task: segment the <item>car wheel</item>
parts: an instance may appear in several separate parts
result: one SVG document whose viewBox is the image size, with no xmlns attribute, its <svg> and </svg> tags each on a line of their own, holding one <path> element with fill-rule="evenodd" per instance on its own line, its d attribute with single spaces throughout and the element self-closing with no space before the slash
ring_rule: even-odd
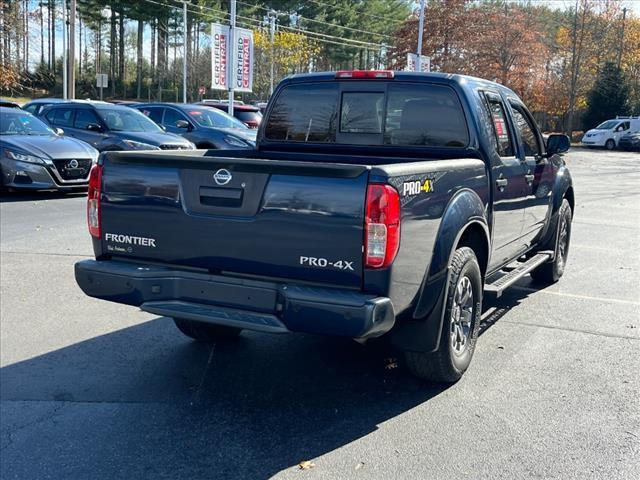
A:
<svg viewBox="0 0 640 480">
<path fill-rule="evenodd" d="M 175 325 L 183 334 L 197 341 L 208 343 L 212 343 L 218 341 L 230 340 L 237 337 L 241 332 L 240 328 L 229 327 L 198 322 L 184 319 L 174 318 Z"/>
<path fill-rule="evenodd" d="M 614 150 L 615 146 L 615 141 L 612 139 L 608 139 L 605 144 L 605 148 L 608 150 Z"/>
<path fill-rule="evenodd" d="M 571 236 L 571 229 L 572 213 L 570 205 L 566 198 L 563 201 L 557 215 L 557 234 L 552 238 L 557 239 L 556 246 L 551 248 L 555 251 L 555 256 L 552 262 L 545 263 L 530 273 L 532 278 L 537 283 L 547 285 L 557 282 L 563 274 L 567 263 Z"/>
<path fill-rule="evenodd" d="M 406 365 L 413 374 L 419 378 L 426 380 L 447 383 L 453 383 L 460 379 L 469 366 L 473 356 L 478 336 L 482 306 L 482 274 L 474 251 L 468 247 L 463 247 L 456 250 L 451 262 L 449 279 L 445 309 L 439 347 L 435 352 L 428 353 L 418 352 L 405 352 Z"/>
</svg>

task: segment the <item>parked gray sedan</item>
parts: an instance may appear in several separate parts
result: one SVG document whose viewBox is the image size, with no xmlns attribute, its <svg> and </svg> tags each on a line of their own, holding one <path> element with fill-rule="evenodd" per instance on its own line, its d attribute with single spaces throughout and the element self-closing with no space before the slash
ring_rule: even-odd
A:
<svg viewBox="0 0 640 480">
<path fill-rule="evenodd" d="M 86 188 L 90 169 L 97 160 L 99 154 L 97 150 L 82 141 L 63 136 L 61 130 L 54 131 L 40 120 L 29 113 L 18 109 L 0 107 L 0 189 L 45 189 L 70 190 Z"/>
</svg>

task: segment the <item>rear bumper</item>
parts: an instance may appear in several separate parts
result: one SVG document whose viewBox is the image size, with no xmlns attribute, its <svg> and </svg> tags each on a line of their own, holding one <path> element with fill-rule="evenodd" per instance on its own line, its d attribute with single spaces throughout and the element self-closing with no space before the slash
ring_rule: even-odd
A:
<svg viewBox="0 0 640 480">
<path fill-rule="evenodd" d="M 106 261 L 85 260 L 75 264 L 75 274 L 77 283 L 86 294 L 93 297 L 135 306 L 154 314 L 182 318 L 209 323 L 270 332 L 282 332 L 293 331 L 344 336 L 355 338 L 369 338 L 379 336 L 390 330 L 395 322 L 394 307 L 389 299 L 347 290 L 271 282 L 172 269 L 167 267 L 110 260 Z"/>
</svg>

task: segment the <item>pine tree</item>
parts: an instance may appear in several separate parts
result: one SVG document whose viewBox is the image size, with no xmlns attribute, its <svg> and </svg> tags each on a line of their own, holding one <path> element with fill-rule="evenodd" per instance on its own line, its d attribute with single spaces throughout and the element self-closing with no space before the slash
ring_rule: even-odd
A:
<svg viewBox="0 0 640 480">
<path fill-rule="evenodd" d="M 607 62 L 604 66 L 599 75 L 588 97 L 588 107 L 583 117 L 583 125 L 585 130 L 591 128 L 608 119 L 614 118 L 618 115 L 624 115 L 629 113 L 629 87 L 628 82 L 621 69 L 611 62 Z"/>
</svg>

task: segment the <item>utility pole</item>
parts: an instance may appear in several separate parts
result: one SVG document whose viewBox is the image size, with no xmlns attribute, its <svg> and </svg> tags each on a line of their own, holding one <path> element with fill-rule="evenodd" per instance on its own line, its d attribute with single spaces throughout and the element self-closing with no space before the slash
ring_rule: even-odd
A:
<svg viewBox="0 0 640 480">
<path fill-rule="evenodd" d="M 183 35 L 183 91 L 183 103 L 187 104 L 187 54 L 188 50 L 187 45 L 187 9 L 188 1 L 183 0 L 183 22 L 184 20 L 183 28 L 184 26 Z"/>
<path fill-rule="evenodd" d="M 63 24 L 62 37 L 63 59 L 62 65 L 63 83 L 63 99 L 68 99 L 68 61 L 67 38 L 67 29 L 68 25 L 66 0 L 62 0 L 62 14 Z M 54 36 L 54 43 L 55 41 L 55 34 Z"/>
<path fill-rule="evenodd" d="M 67 92 L 68 98 L 73 99 L 75 98 L 75 60 L 76 56 L 75 54 L 76 10 L 76 0 L 70 0 L 70 6 L 69 17 L 70 21 L 69 32 L 69 43 L 68 66 L 68 83 Z"/>
<path fill-rule="evenodd" d="M 417 56 L 417 63 L 416 67 L 418 72 L 421 72 L 421 60 L 423 37 L 424 22 L 425 6 L 425 0 L 421 0 L 420 6 L 419 23 L 418 35 Z"/>
<path fill-rule="evenodd" d="M 274 47 L 275 31 L 275 27 L 277 16 L 277 12 L 273 9 L 268 12 L 269 25 L 270 29 L 270 45 L 271 49 L 270 62 L 270 95 L 274 94 L 273 93 L 274 87 Z"/>
<path fill-rule="evenodd" d="M 621 67 L 622 56 L 624 48 L 624 43 L 625 25 L 627 9 L 626 7 L 622 9 L 624 10 L 623 11 L 621 34 L 620 44 L 618 53 L 617 66 L 619 70 Z"/>
<path fill-rule="evenodd" d="M 230 53 L 231 60 L 228 66 L 229 91 L 228 108 L 228 114 L 233 116 L 234 108 L 234 83 L 235 71 L 234 73 L 236 58 L 235 26 L 236 20 L 236 0 L 231 0 L 231 4 L 229 36 L 229 40 L 231 48 Z"/>
</svg>

